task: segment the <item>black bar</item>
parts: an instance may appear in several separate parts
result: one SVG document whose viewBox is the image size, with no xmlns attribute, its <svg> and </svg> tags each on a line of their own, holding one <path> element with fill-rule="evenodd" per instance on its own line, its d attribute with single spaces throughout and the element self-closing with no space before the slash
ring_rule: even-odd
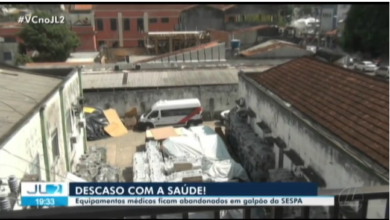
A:
<svg viewBox="0 0 390 220">
<path fill-rule="evenodd" d="M 333 207 L 330 207 L 330 218 L 333 219 L 339 219 L 340 215 L 339 216 L 340 212 L 340 209 L 339 198 L 337 195 L 335 198 L 335 203 Z"/>
<path fill-rule="evenodd" d="M 246 219 L 251 219 L 251 208 L 247 208 L 245 209 L 244 210 L 244 214 L 243 218 Z"/>
<path fill-rule="evenodd" d="M 310 206 L 304 206 L 306 207 L 302 207 L 301 214 L 301 218 L 304 219 L 309 219 L 310 217 Z"/>
<path fill-rule="evenodd" d="M 189 213 L 183 213 L 182 215 L 182 219 L 189 219 Z"/>
<path fill-rule="evenodd" d="M 389 199 L 387 199 L 386 208 L 385 215 L 385 219 L 389 219 Z"/>
<path fill-rule="evenodd" d="M 220 211 L 214 211 L 214 219 L 220 219 Z"/>
<path fill-rule="evenodd" d="M 359 216 L 361 219 L 365 219 L 367 218 L 368 204 L 368 199 L 364 199 L 361 201 L 359 201 L 359 208 L 360 206 L 359 212 Z"/>
</svg>

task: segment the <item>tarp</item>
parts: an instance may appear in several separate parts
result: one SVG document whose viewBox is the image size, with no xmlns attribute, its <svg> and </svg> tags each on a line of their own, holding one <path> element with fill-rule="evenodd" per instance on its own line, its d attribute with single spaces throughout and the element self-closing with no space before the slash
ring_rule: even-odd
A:
<svg viewBox="0 0 390 220">
<path fill-rule="evenodd" d="M 109 123 L 102 110 L 98 108 L 84 107 L 84 112 L 86 119 L 86 124 L 87 140 L 91 141 L 93 140 L 97 140 L 108 137 L 109 135 L 105 132 L 104 127 L 105 127 L 110 124 Z"/>
<path fill-rule="evenodd" d="M 243 167 L 232 159 L 222 138 L 214 132 L 211 128 L 204 126 L 198 126 L 189 129 L 189 132 L 193 132 L 193 135 L 188 134 L 187 136 L 171 137 L 162 142 L 162 151 L 168 156 L 176 158 L 187 157 L 204 157 L 206 160 L 202 169 L 213 181 L 220 182 L 228 181 L 232 179 L 239 179 L 247 182 L 249 179 Z"/>
</svg>

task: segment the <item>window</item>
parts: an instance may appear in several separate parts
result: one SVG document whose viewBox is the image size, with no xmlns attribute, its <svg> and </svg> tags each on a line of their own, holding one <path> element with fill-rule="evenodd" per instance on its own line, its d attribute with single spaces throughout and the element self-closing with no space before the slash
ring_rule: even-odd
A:
<svg viewBox="0 0 390 220">
<path fill-rule="evenodd" d="M 158 111 L 154 111 L 147 117 L 150 118 L 157 118 L 159 116 L 159 112 Z"/>
<path fill-rule="evenodd" d="M 16 42 L 16 38 L 14 37 L 4 37 L 4 42 L 7 43 L 15 43 Z"/>
<path fill-rule="evenodd" d="M 4 61 L 12 61 L 13 60 L 12 57 L 12 53 L 10 52 L 3 52 L 3 57 Z"/>
<path fill-rule="evenodd" d="M 58 129 L 56 127 L 55 131 L 52 132 L 51 137 L 51 143 L 53 158 L 53 160 L 55 160 L 60 156 L 59 141 L 58 133 Z"/>
<path fill-rule="evenodd" d="M 137 29 L 139 33 L 143 33 L 144 29 L 144 27 L 143 18 L 138 18 L 137 21 Z"/>
<path fill-rule="evenodd" d="M 98 31 L 103 31 L 104 30 L 104 26 L 103 21 L 102 19 L 96 19 L 95 21 L 96 27 Z"/>
<path fill-rule="evenodd" d="M 99 48 L 101 46 L 103 46 L 105 45 L 105 41 L 99 40 L 101 41 L 98 41 Z"/>
<path fill-rule="evenodd" d="M 129 31 L 130 29 L 130 19 L 129 18 L 125 18 L 124 20 L 123 18 L 123 23 L 124 29 L 125 31 Z"/>
<path fill-rule="evenodd" d="M 235 22 L 235 17 L 233 16 L 229 16 L 228 18 L 228 22 Z"/>
<path fill-rule="evenodd" d="M 144 40 L 138 40 L 138 47 L 144 47 Z"/>
<path fill-rule="evenodd" d="M 169 110 L 165 110 L 161 111 L 161 117 L 166 117 L 181 116 L 185 116 L 191 114 L 194 110 L 195 112 L 196 108 L 189 108 L 187 109 L 181 109 Z"/>
<path fill-rule="evenodd" d="M 150 18 L 149 21 L 149 23 L 157 23 L 157 18 Z"/>
<path fill-rule="evenodd" d="M 164 23 L 169 23 L 169 18 L 161 18 L 161 22 Z"/>
<path fill-rule="evenodd" d="M 116 18 L 112 18 L 111 17 L 110 22 L 111 31 L 116 31 L 117 29 L 117 19 Z"/>
</svg>

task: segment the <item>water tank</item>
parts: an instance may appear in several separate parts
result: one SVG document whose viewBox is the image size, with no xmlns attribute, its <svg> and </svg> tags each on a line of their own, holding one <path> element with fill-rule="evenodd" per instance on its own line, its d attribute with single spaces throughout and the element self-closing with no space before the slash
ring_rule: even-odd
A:
<svg viewBox="0 0 390 220">
<path fill-rule="evenodd" d="M 241 41 L 237 39 L 233 39 L 232 41 L 231 39 L 231 46 L 232 50 L 239 49 L 241 45 Z"/>
</svg>

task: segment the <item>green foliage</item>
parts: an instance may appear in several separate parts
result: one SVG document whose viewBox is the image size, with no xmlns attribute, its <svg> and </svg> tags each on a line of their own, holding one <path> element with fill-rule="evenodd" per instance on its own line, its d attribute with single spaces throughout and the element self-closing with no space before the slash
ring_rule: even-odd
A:
<svg viewBox="0 0 390 220">
<path fill-rule="evenodd" d="M 33 58 L 34 61 L 43 62 L 62 62 L 66 60 L 74 49 L 78 47 L 80 43 L 78 38 L 75 33 L 71 31 L 69 27 L 65 24 L 34 24 L 30 23 L 23 26 L 22 30 L 20 31 L 18 35 L 23 41 L 26 47 L 30 50 L 35 50 L 39 52 L 39 56 Z M 52 15 L 42 12 L 33 14 L 41 18 L 46 17 L 50 19 Z"/>
<path fill-rule="evenodd" d="M 371 5 L 361 4 L 351 5 L 351 8 L 348 13 L 348 16 L 345 22 L 345 26 L 343 34 L 342 43 L 343 47 L 348 51 L 353 52 L 361 52 L 367 54 L 369 54 L 374 57 L 390 53 L 389 52 L 389 8 L 388 4 L 375 4 Z"/>
<path fill-rule="evenodd" d="M 25 54 L 18 54 L 15 58 L 14 64 L 17 66 L 27 64 L 25 63 L 29 63 L 33 62 L 32 58 L 29 56 Z"/>
</svg>

